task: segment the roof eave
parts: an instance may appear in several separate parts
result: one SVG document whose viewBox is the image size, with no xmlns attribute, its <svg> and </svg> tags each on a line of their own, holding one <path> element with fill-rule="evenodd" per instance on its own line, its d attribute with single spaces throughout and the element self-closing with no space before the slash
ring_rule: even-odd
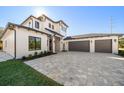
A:
<svg viewBox="0 0 124 93">
<path fill-rule="evenodd" d="M 86 36 L 88 37 L 83 37 L 75 38 L 71 37 L 71 36 L 64 39 L 64 40 L 68 40 L 81 39 L 90 38 L 103 37 L 112 36 L 116 36 L 120 37 L 124 36 L 124 34 L 115 34 L 117 35 L 112 35 L 100 36 L 88 36 L 90 37 Z"/>
<path fill-rule="evenodd" d="M 24 26 L 12 23 L 8 22 L 8 23 L 3 33 L 0 38 L 1 39 L 3 37 L 7 30 L 9 26 L 10 25 L 14 25 L 15 26 L 24 28 L 30 30 L 44 34 L 49 35 L 51 34 L 49 34 L 44 32 L 31 28 Z"/>
</svg>

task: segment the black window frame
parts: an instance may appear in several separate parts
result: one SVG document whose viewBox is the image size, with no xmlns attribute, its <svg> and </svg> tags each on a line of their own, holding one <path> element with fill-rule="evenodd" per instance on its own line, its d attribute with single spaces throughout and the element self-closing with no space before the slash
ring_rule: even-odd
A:
<svg viewBox="0 0 124 93">
<path fill-rule="evenodd" d="M 54 30 L 54 25 L 52 25 L 52 29 Z"/>
<path fill-rule="evenodd" d="M 37 21 L 35 21 L 35 28 L 39 29 L 39 22 Z"/>
<path fill-rule="evenodd" d="M 28 39 L 29 39 L 28 42 L 28 50 L 30 51 L 41 50 L 41 38 L 39 37 L 29 36 Z M 30 45 L 31 43 L 31 38 L 33 43 L 34 42 L 34 45 L 32 49 Z M 40 46 L 37 45 L 38 43 L 37 39 L 38 41 L 39 39 L 40 45 L 39 43 Z M 35 41 L 33 41 L 33 40 L 34 40 Z"/>
<path fill-rule="evenodd" d="M 51 23 L 49 23 L 49 28 L 51 28 Z"/>
</svg>

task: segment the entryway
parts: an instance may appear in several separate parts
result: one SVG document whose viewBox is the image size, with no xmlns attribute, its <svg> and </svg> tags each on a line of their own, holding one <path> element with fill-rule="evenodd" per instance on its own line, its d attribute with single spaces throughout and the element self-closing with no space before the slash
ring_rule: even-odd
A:
<svg viewBox="0 0 124 93">
<path fill-rule="evenodd" d="M 49 49 L 52 53 L 55 49 L 56 54 L 58 52 L 60 52 L 60 37 L 56 37 L 55 35 L 54 39 L 53 41 L 53 37 L 49 37 L 48 43 L 49 45 Z M 53 46 L 53 44 L 54 44 L 54 45 Z"/>
<path fill-rule="evenodd" d="M 60 52 L 60 38 L 59 37 L 55 37 L 55 52 Z"/>
</svg>

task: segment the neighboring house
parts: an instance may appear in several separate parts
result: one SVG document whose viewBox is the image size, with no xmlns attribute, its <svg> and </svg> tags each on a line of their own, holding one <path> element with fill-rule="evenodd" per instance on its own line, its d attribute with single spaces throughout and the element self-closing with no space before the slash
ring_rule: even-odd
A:
<svg viewBox="0 0 124 93">
<path fill-rule="evenodd" d="M 41 15 L 41 16 L 37 18 L 31 15 L 30 17 L 29 17 L 25 20 L 20 25 L 12 23 L 8 23 L 8 24 L 3 34 L 2 35 L 1 39 L 3 42 L 3 51 L 11 55 L 15 58 L 22 58 L 24 56 L 28 56 L 30 54 L 34 55 L 35 52 L 41 53 L 39 52 L 43 51 L 43 52 L 45 51 L 58 52 L 63 50 L 63 39 L 66 35 L 67 30 L 68 26 L 66 23 L 61 20 L 57 21 L 54 21 L 45 15 Z"/>
<path fill-rule="evenodd" d="M 81 35 L 66 37 L 65 40 L 65 49 L 69 51 L 76 51 L 91 52 L 98 52 L 111 53 L 118 54 L 118 41 L 119 37 L 123 36 L 123 34 L 84 34 L 86 35 Z"/>
</svg>

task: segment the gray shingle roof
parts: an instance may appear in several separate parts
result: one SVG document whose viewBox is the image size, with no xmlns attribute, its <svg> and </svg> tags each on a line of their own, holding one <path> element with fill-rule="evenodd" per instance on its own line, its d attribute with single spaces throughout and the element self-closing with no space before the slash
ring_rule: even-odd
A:
<svg viewBox="0 0 124 93">
<path fill-rule="evenodd" d="M 124 34 L 112 33 L 114 34 L 102 33 L 92 33 L 90 34 L 85 34 L 81 35 L 69 36 L 64 39 L 65 40 L 77 39 L 90 38 L 99 37 L 112 36 L 123 36 Z"/>
</svg>

